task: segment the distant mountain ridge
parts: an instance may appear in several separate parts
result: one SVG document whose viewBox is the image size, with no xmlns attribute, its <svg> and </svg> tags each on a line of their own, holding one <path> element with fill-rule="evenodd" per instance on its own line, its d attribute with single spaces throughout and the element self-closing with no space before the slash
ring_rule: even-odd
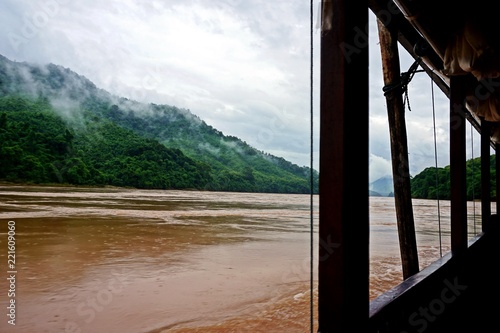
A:
<svg viewBox="0 0 500 333">
<path fill-rule="evenodd" d="M 97 86 L 86 78 L 69 69 L 52 64 L 42 66 L 21 62 L 14 62 L 0 55 L 0 98 L 4 99 L 0 112 L 21 125 L 20 113 L 14 113 L 14 109 L 22 111 L 32 110 L 31 116 L 37 112 L 53 112 L 61 118 L 73 138 L 70 143 L 79 149 L 73 155 L 59 158 L 79 158 L 82 163 L 81 168 L 86 167 L 101 173 L 99 183 L 105 182 L 107 169 L 101 169 L 104 162 L 96 162 L 100 158 L 88 150 L 90 146 L 95 147 L 96 138 L 106 133 L 112 141 L 102 141 L 103 147 L 111 143 L 116 146 L 118 142 L 111 136 L 123 130 L 130 131 L 141 138 L 129 137 L 130 141 L 145 144 L 142 140 L 150 140 L 151 144 L 160 143 L 172 152 L 163 152 L 162 148 L 155 148 L 155 157 L 171 155 L 180 160 L 185 160 L 185 175 L 190 175 L 191 170 L 199 176 L 195 187 L 210 190 L 291 193 L 310 193 L 311 168 L 298 166 L 282 158 L 255 149 L 237 137 L 225 135 L 209 125 L 188 110 L 172 106 L 141 103 L 113 95 Z M 7 150 L 15 146 L 21 149 L 22 144 L 11 140 L 8 148 L 6 141 L 0 148 Z M 314 192 L 318 193 L 318 172 L 312 169 L 314 180 Z M 57 169 L 56 163 L 45 161 L 45 169 Z M 121 159 L 126 160 L 128 150 L 137 151 L 127 146 Z M 150 161 L 149 168 L 156 170 L 156 162 Z M 164 179 L 159 187 L 164 188 L 168 182 Z M 145 171 L 138 166 L 137 172 Z M 150 184 L 143 187 L 156 188 Z M 32 106 L 21 108 L 22 104 Z M 10 178 L 16 178 L 12 172 Z M 36 155 L 29 155 L 37 159 Z M 190 187 L 187 181 L 185 186 Z"/>
<path fill-rule="evenodd" d="M 369 184 L 369 195 L 372 196 L 381 196 L 386 197 L 395 195 L 394 194 L 393 179 L 389 176 L 384 176 L 374 181 Z"/>
</svg>

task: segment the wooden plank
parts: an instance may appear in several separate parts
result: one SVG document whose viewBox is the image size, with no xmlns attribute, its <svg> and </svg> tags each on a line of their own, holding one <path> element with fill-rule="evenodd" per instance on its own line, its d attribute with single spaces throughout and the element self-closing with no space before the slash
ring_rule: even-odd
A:
<svg viewBox="0 0 500 333">
<path fill-rule="evenodd" d="M 491 215 L 491 189 L 490 180 L 491 176 L 490 167 L 490 151 L 491 137 L 490 139 L 491 126 L 490 122 L 486 121 L 485 119 L 481 119 L 481 148 L 481 197 L 482 231 L 485 231 L 489 220 Z"/>
<path fill-rule="evenodd" d="M 318 324 L 320 333 L 329 333 L 366 331 L 369 313 L 369 251 L 368 150 L 368 37 L 366 29 L 368 25 L 368 16 L 367 3 L 363 1 L 343 0 L 322 0 L 322 9 L 320 89 L 320 163 L 318 290 Z"/>
<path fill-rule="evenodd" d="M 497 302 L 484 302 L 485 299 L 498 299 L 499 289 L 494 287 L 497 276 L 493 262 L 500 252 L 497 244 L 498 234 L 498 224 L 492 224 L 488 232 L 471 238 L 468 243 L 467 249 L 463 255 L 458 256 L 448 253 L 432 263 L 421 271 L 373 300 L 370 305 L 370 333 L 392 333 L 415 332 L 435 333 L 452 332 L 462 332 L 464 327 L 471 328 L 473 332 L 489 332 L 488 327 L 496 322 L 499 306 Z M 447 297 L 447 292 L 455 290 L 453 301 Z"/>
<path fill-rule="evenodd" d="M 500 217 L 500 172 L 499 168 L 500 164 L 500 155 L 499 153 L 500 145 L 499 143 L 495 143 L 495 160 L 496 168 L 495 166 L 496 174 L 496 196 L 495 194 L 496 200 L 496 215 Z"/>
<path fill-rule="evenodd" d="M 389 125 L 391 148 L 395 206 L 398 230 L 401 259 L 402 259 L 403 278 L 406 279 L 419 271 L 419 264 L 412 203 L 410 178 L 405 113 L 401 85 L 401 73 L 399 61 L 398 42 L 397 38 L 398 34 L 396 30 L 388 28 L 379 20 L 377 19 L 383 72 L 383 78 L 385 87 L 393 87 L 385 92 Z"/>
<path fill-rule="evenodd" d="M 466 174 L 466 128 L 465 107 L 464 103 L 465 99 L 465 87 L 464 82 L 465 78 L 461 76 L 452 76 L 450 79 L 450 196 L 450 201 L 451 207 L 450 211 L 451 227 L 451 247 L 452 253 L 456 254 L 460 253 L 467 248 L 467 219 Z"/>
</svg>

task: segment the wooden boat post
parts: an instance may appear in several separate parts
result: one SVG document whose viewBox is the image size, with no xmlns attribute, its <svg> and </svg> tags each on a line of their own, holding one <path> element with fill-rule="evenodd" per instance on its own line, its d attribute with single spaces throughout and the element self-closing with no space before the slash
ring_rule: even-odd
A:
<svg viewBox="0 0 500 333">
<path fill-rule="evenodd" d="M 481 160 L 481 205 L 482 231 L 486 231 L 487 226 L 491 215 L 491 191 L 490 180 L 491 176 L 490 167 L 490 154 L 491 140 L 490 136 L 491 130 L 491 126 L 490 122 L 483 118 L 481 118 Z"/>
<path fill-rule="evenodd" d="M 368 127 L 369 112 L 368 93 L 368 13 L 366 2 L 349 0 L 322 0 L 321 43 L 320 96 L 320 169 L 318 285 L 318 333 L 367 332 L 369 313 L 369 221 L 368 180 L 369 150 Z"/>
<path fill-rule="evenodd" d="M 406 279 L 419 271 L 419 267 L 417 246 L 411 192 L 406 128 L 405 119 L 405 110 L 402 96 L 403 92 L 401 80 L 397 34 L 397 30 L 388 28 L 377 18 L 384 84 L 387 88 L 385 92 L 390 134 L 395 206 L 403 273 L 403 278 Z"/>
<path fill-rule="evenodd" d="M 496 192 L 495 196 L 496 200 L 496 215 L 498 216 L 500 213 L 500 172 L 499 168 L 500 164 L 500 153 L 496 153 L 500 151 L 500 143 L 495 143 L 495 165 L 496 171 L 495 175 L 496 185 Z"/>
<path fill-rule="evenodd" d="M 457 254 L 468 248 L 467 221 L 467 203 L 466 172 L 466 121 L 465 114 L 466 110 L 465 101 L 465 83 L 466 78 L 463 76 L 452 76 L 450 79 L 450 206 L 451 242 L 451 248 L 452 254 Z"/>
</svg>

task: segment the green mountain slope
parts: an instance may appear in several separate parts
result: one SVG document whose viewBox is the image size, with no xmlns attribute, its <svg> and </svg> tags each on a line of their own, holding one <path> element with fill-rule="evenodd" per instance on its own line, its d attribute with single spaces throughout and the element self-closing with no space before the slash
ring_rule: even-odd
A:
<svg viewBox="0 0 500 333">
<path fill-rule="evenodd" d="M 65 183 L 79 185 L 108 185 L 163 189 L 204 188 L 205 184 L 211 181 L 207 166 L 189 158 L 177 149 L 167 148 L 154 140 L 141 137 L 130 130 L 124 129 L 109 121 L 95 117 L 85 122 L 84 126 L 70 127 L 44 98 L 35 99 L 9 95 L 0 97 L 0 179 L 17 182 L 52 183 Z"/>
<path fill-rule="evenodd" d="M 411 179 L 411 189 L 413 198 L 433 199 L 450 199 L 450 166 L 440 168 L 430 167 L 425 169 Z M 476 158 L 466 161 L 466 170 L 467 200 L 481 199 L 481 189 L 480 158 Z M 490 170 L 491 176 L 490 180 L 491 196 L 496 198 L 496 164 L 495 155 L 490 155 Z"/>
<path fill-rule="evenodd" d="M 186 110 L 163 105 L 148 105 L 146 111 L 142 104 L 128 102 L 120 105 L 114 104 L 107 109 L 101 108 L 93 109 L 97 114 L 146 137 L 150 137 L 158 140 L 166 146 L 182 150 L 188 156 L 211 166 L 213 180 L 206 188 L 213 190 L 277 192 L 309 193 L 309 169 L 295 165 L 281 158 L 259 151 L 236 137 L 228 136 L 208 125 L 203 121 Z"/>
<path fill-rule="evenodd" d="M 52 65 L 43 66 L 14 62 L 0 56 L 0 97 L 5 98 L 3 112 L 13 118 L 15 99 L 20 103 L 45 103 L 45 114 L 52 112 L 53 116 L 57 115 L 67 131 L 74 136 L 72 144 L 76 146 L 71 155 L 57 157 L 58 159 L 79 158 L 91 172 L 91 179 L 83 178 L 86 182 L 150 188 L 200 188 L 212 190 L 291 193 L 309 193 L 310 168 L 300 167 L 281 158 L 259 151 L 237 138 L 225 135 L 207 124 L 188 110 L 166 105 L 145 104 L 114 96 L 96 86 L 86 78 L 60 66 Z M 163 155 L 168 152 L 171 156 L 169 160 L 172 164 L 164 163 L 143 165 L 144 156 L 160 161 L 166 160 Z M 76 182 L 66 177 L 56 179 L 71 183 Z M 183 167 L 182 171 L 173 166 L 178 162 Z M 314 170 L 316 193 L 318 175 Z M 168 176 L 163 174 L 164 167 L 170 170 Z M 117 177 L 120 170 L 128 176 Z M 158 143 L 166 150 L 159 153 Z M 24 180 L 40 181 L 28 177 Z M 14 173 L 9 173 L 11 179 L 15 178 Z M 136 145 L 143 148 L 131 149 Z M 36 123 L 37 119 L 31 119 L 32 123 Z M 9 128 L 11 136 L 14 128 Z M 114 174 L 110 176 L 103 171 Z M 18 107 L 18 111 L 26 108 Z"/>
</svg>

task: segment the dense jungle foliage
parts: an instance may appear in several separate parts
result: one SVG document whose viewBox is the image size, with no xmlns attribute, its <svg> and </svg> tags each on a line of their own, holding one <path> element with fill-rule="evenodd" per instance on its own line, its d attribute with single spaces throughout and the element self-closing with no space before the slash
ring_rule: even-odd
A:
<svg viewBox="0 0 500 333">
<path fill-rule="evenodd" d="M 92 82 L 68 69 L 53 65 L 42 66 L 13 62 L 0 55 L 0 180 L 43 184 L 54 183 L 80 185 L 109 185 L 150 189 L 197 189 L 227 191 L 289 193 L 310 193 L 310 168 L 298 166 L 286 160 L 255 149 L 236 137 L 226 135 L 207 124 L 188 110 L 166 105 L 145 104 L 114 96 L 96 87 Z M 318 193 L 318 173 L 313 170 L 314 192 Z"/>
<path fill-rule="evenodd" d="M 434 199 L 450 199 L 450 166 L 440 168 L 430 167 L 425 169 L 411 179 L 411 190 L 413 198 Z M 481 198 L 481 191 L 480 158 L 475 158 L 466 161 L 466 170 L 467 200 L 475 200 Z M 495 155 L 490 155 L 490 186 L 492 199 L 496 197 L 496 168 Z"/>
<path fill-rule="evenodd" d="M 9 96 L 0 98 L 0 179 L 16 182 L 51 183 L 63 183 L 79 185 L 107 185 L 163 189 L 202 188 L 211 180 L 208 166 L 185 156 L 180 150 L 167 148 L 154 140 L 141 137 L 129 130 L 124 129 L 109 121 L 95 117 L 86 121 L 83 125 L 76 127 L 69 127 L 45 99 L 32 101 L 25 98 Z"/>
</svg>

